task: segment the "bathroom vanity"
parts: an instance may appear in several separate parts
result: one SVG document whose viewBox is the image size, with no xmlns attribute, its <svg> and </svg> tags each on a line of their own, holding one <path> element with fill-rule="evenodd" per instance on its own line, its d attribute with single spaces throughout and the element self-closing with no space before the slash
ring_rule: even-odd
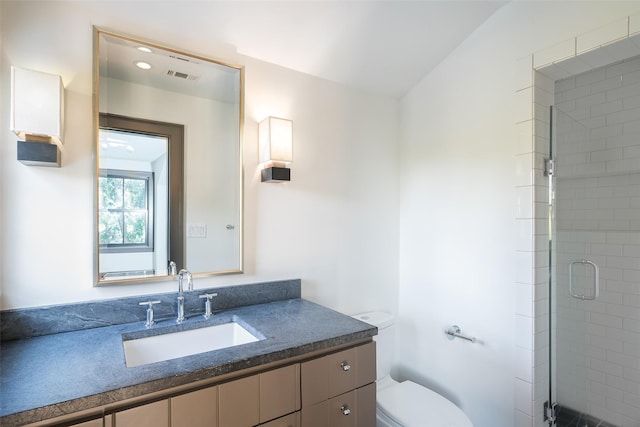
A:
<svg viewBox="0 0 640 427">
<path fill-rule="evenodd" d="M 371 339 L 376 333 L 375 327 L 300 298 L 300 280 L 219 288 L 220 301 L 211 318 L 205 320 L 198 312 L 197 295 L 191 295 L 193 304 L 187 304 L 187 320 L 179 325 L 164 310 L 158 310 L 157 325 L 145 329 L 143 307 L 135 307 L 133 303 L 147 297 L 90 303 L 93 307 L 59 306 L 1 312 L 3 338 L 1 363 L 0 426 L 28 426 L 137 427 L 151 426 L 158 427 L 237 427 L 262 425 L 272 427 L 375 426 L 375 344 Z M 259 339 L 253 342 L 127 368 L 123 340 L 224 324 L 237 322 Z M 136 318 L 118 316 L 124 323 L 117 323 L 114 318 L 105 320 L 106 326 L 96 327 L 87 312 L 100 312 L 100 304 L 120 307 L 134 308 Z M 159 299 L 168 311 L 175 293 L 150 296 Z M 39 324 L 37 319 L 67 318 L 64 322 L 51 321 L 49 327 Z"/>
</svg>

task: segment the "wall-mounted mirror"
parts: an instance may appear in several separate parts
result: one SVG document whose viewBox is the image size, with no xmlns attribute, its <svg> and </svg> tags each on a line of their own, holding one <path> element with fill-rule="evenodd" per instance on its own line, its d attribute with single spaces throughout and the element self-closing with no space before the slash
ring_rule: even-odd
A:
<svg viewBox="0 0 640 427">
<path fill-rule="evenodd" d="M 242 206 L 242 187 L 243 68 L 96 28 L 94 38 L 96 153 L 96 285 L 130 283 L 167 278 L 184 267 L 195 274 L 226 274 L 242 272 Z"/>
</svg>

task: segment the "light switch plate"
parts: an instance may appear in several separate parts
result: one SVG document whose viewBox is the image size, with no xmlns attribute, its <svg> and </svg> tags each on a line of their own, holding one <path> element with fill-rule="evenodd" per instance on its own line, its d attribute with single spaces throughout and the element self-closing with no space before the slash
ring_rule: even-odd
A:
<svg viewBox="0 0 640 427">
<path fill-rule="evenodd" d="M 206 238 L 207 234 L 207 225 L 198 223 L 199 224 L 189 224 L 187 228 L 187 237 L 192 238 Z"/>
</svg>

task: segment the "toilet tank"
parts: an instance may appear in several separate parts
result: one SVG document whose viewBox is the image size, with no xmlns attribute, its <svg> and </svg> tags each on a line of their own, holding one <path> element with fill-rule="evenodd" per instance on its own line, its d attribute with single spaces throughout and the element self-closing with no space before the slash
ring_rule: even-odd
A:
<svg viewBox="0 0 640 427">
<path fill-rule="evenodd" d="M 374 336 L 374 341 L 376 341 L 376 355 L 377 381 L 380 381 L 389 375 L 393 356 L 394 342 L 394 317 L 389 313 L 378 311 L 372 311 L 352 316 L 357 319 L 370 324 L 378 328 L 378 335 Z"/>
</svg>

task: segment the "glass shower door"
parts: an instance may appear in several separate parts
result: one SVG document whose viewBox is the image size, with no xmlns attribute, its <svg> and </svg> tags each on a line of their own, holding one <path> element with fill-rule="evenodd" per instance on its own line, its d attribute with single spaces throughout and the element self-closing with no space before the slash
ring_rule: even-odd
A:
<svg viewBox="0 0 640 427">
<path fill-rule="evenodd" d="M 551 371 L 550 402 L 556 402 L 556 425 L 563 427 L 605 426 L 640 427 L 640 132 L 635 137 L 617 138 L 604 136 L 601 127 L 594 126 L 595 120 L 578 119 L 580 112 L 563 112 L 555 108 L 552 114 L 550 187 L 550 359 Z"/>
<path fill-rule="evenodd" d="M 577 145 L 588 137 L 588 129 L 570 116 L 552 108 L 551 116 L 552 130 L 550 151 L 552 160 L 550 174 L 550 245 L 550 297 L 551 347 L 550 362 L 552 377 L 550 393 L 551 402 L 557 402 L 556 415 L 558 426 L 584 426 L 576 423 L 582 414 L 588 414 L 587 381 L 587 371 L 589 362 L 588 335 L 587 331 L 588 317 L 585 305 L 593 303 L 595 297 L 594 270 L 585 268 L 588 262 L 598 264 L 591 257 L 589 246 L 592 230 L 596 228 L 583 209 L 588 203 L 587 193 L 593 186 L 592 177 L 585 173 L 580 173 L 576 164 Z M 579 298 L 577 294 L 590 299 Z"/>
</svg>

